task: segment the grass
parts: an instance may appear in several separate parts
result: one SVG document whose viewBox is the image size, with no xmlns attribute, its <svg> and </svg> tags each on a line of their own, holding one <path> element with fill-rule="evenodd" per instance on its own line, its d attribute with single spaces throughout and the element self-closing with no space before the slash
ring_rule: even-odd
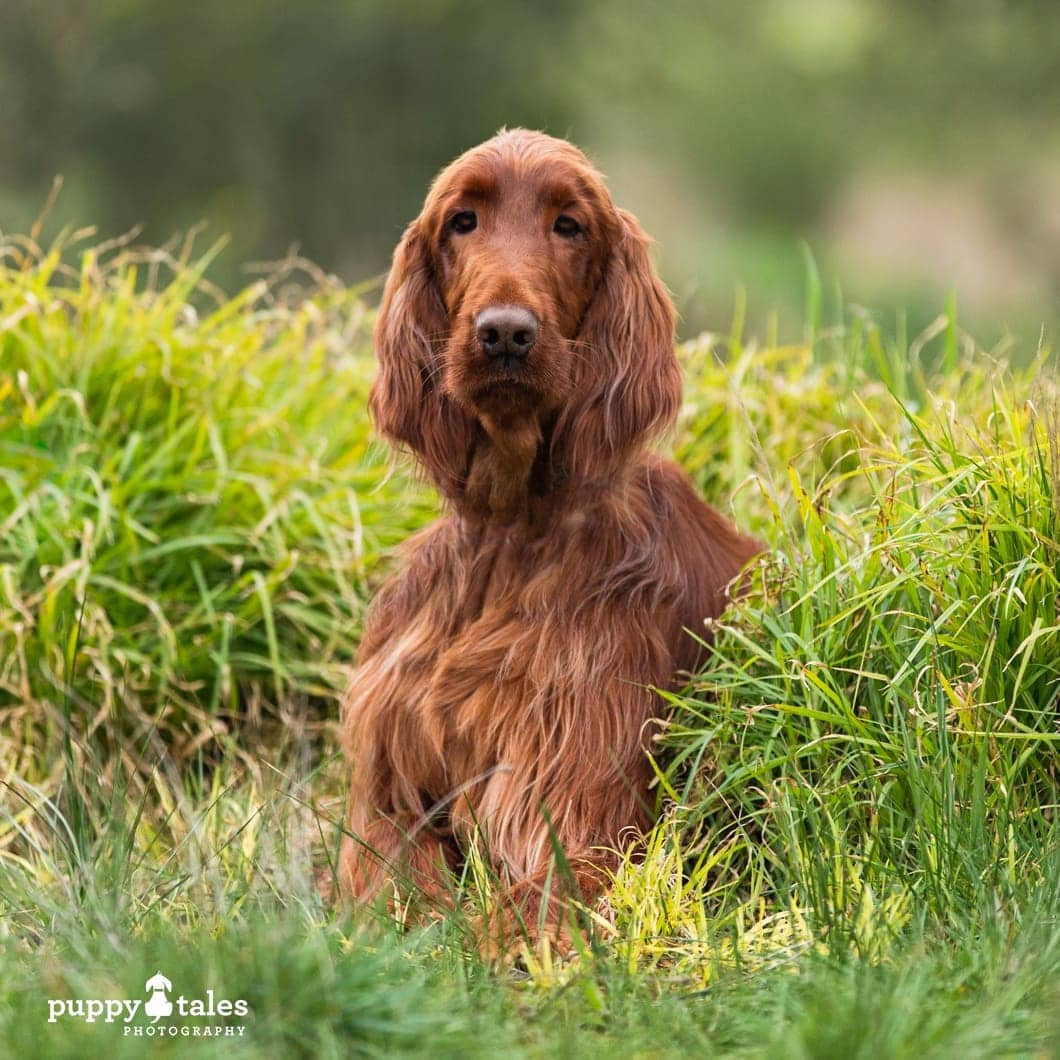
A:
<svg viewBox="0 0 1060 1060">
<path fill-rule="evenodd" d="M 642 862 L 625 861 L 608 899 L 592 910 L 594 946 L 569 962 L 540 951 L 506 972 L 483 966 L 460 911 L 421 928 L 381 909 L 351 913 L 322 902 L 314 878 L 328 873 L 342 815 L 343 771 L 331 725 L 365 605 L 393 546 L 434 514 L 433 495 L 369 440 L 370 314 L 360 297 L 297 263 L 226 300 L 201 279 L 206 259 L 114 245 L 87 249 L 72 236 L 49 248 L 10 239 L 0 251 L 0 1054 L 25 1057 L 178 1055 L 1041 1056 L 1060 1054 L 1060 854 L 1057 831 L 1060 748 L 1060 395 L 1048 350 L 978 351 L 960 330 L 952 304 L 927 333 L 909 340 L 859 309 L 828 316 L 811 284 L 805 346 L 753 345 L 735 328 L 683 346 L 688 398 L 673 448 L 702 490 L 771 542 L 772 554 L 752 594 L 719 625 L 711 663 L 673 702 L 656 747 L 661 815 Z M 248 1017 L 169 1020 L 189 1037 L 136 1038 L 114 1023 L 48 1016 L 50 999 L 145 999 L 144 981 L 161 969 L 182 995 L 246 1000 Z M 194 1028 L 243 1025 L 243 1037 L 191 1037 Z"/>
</svg>

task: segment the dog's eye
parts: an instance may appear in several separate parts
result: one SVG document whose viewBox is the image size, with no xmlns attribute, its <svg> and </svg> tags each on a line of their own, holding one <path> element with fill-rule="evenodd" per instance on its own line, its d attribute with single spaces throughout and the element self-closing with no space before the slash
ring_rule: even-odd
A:
<svg viewBox="0 0 1060 1060">
<path fill-rule="evenodd" d="M 450 226 L 455 233 L 462 234 L 466 234 L 472 232 L 477 226 L 477 215 L 472 211 L 462 211 L 455 214 L 450 221 Z"/>
<path fill-rule="evenodd" d="M 566 237 L 573 237 L 581 233 L 581 227 L 573 217 L 565 214 L 560 214 L 554 222 L 553 231 L 557 234 Z"/>
</svg>

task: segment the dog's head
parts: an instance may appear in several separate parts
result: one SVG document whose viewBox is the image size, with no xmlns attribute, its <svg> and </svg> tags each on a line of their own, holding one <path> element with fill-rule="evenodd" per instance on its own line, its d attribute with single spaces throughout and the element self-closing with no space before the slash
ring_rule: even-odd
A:
<svg viewBox="0 0 1060 1060">
<path fill-rule="evenodd" d="M 600 175 L 575 146 L 540 133 L 510 129 L 466 153 L 438 175 L 419 217 L 410 225 L 396 251 L 374 336 L 381 369 L 371 396 L 371 411 L 382 433 L 412 448 L 447 495 L 460 496 L 477 436 L 535 427 L 549 448 L 549 460 L 569 477 L 605 477 L 674 419 L 680 398 L 680 378 L 673 350 L 674 308 L 651 266 L 647 240 L 633 216 L 615 207 Z"/>
</svg>

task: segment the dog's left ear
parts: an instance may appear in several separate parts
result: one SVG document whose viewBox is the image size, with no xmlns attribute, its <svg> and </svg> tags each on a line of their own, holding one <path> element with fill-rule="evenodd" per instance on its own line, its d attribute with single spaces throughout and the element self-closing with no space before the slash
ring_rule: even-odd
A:
<svg viewBox="0 0 1060 1060">
<path fill-rule="evenodd" d="M 553 453 L 576 477 L 589 477 L 622 464 L 633 451 L 648 444 L 673 423 L 681 403 L 681 377 L 673 346 L 675 315 L 670 297 L 654 271 L 649 252 L 649 241 L 632 214 L 618 209 L 619 232 L 605 267 L 604 275 L 583 320 L 572 370 L 572 401 L 562 410 L 554 432 Z"/>
</svg>

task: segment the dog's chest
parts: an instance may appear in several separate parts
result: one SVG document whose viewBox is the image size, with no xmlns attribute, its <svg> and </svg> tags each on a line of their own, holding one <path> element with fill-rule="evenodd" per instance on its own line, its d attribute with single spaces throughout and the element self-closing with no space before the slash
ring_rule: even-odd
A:
<svg viewBox="0 0 1060 1060">
<path fill-rule="evenodd" d="M 496 534 L 479 543 L 479 547 L 461 554 L 455 561 L 465 566 L 465 573 L 451 598 L 450 628 L 454 636 L 473 626 L 492 621 L 506 621 L 509 611 L 517 612 L 525 610 L 523 597 L 528 586 L 555 566 L 555 557 L 549 554 L 548 543 L 539 538 L 528 540 L 521 536 L 510 534 Z"/>
<path fill-rule="evenodd" d="M 555 604 L 567 583 L 562 570 L 564 555 L 571 564 L 577 557 L 555 537 L 477 530 L 454 522 L 439 523 L 418 542 L 393 588 L 396 605 L 388 623 L 390 634 L 359 665 L 359 682 L 385 687 L 412 679 L 421 687 L 430 687 L 436 670 L 451 666 L 454 646 L 465 650 L 485 642 L 501 644 L 515 632 L 538 623 Z"/>
</svg>

